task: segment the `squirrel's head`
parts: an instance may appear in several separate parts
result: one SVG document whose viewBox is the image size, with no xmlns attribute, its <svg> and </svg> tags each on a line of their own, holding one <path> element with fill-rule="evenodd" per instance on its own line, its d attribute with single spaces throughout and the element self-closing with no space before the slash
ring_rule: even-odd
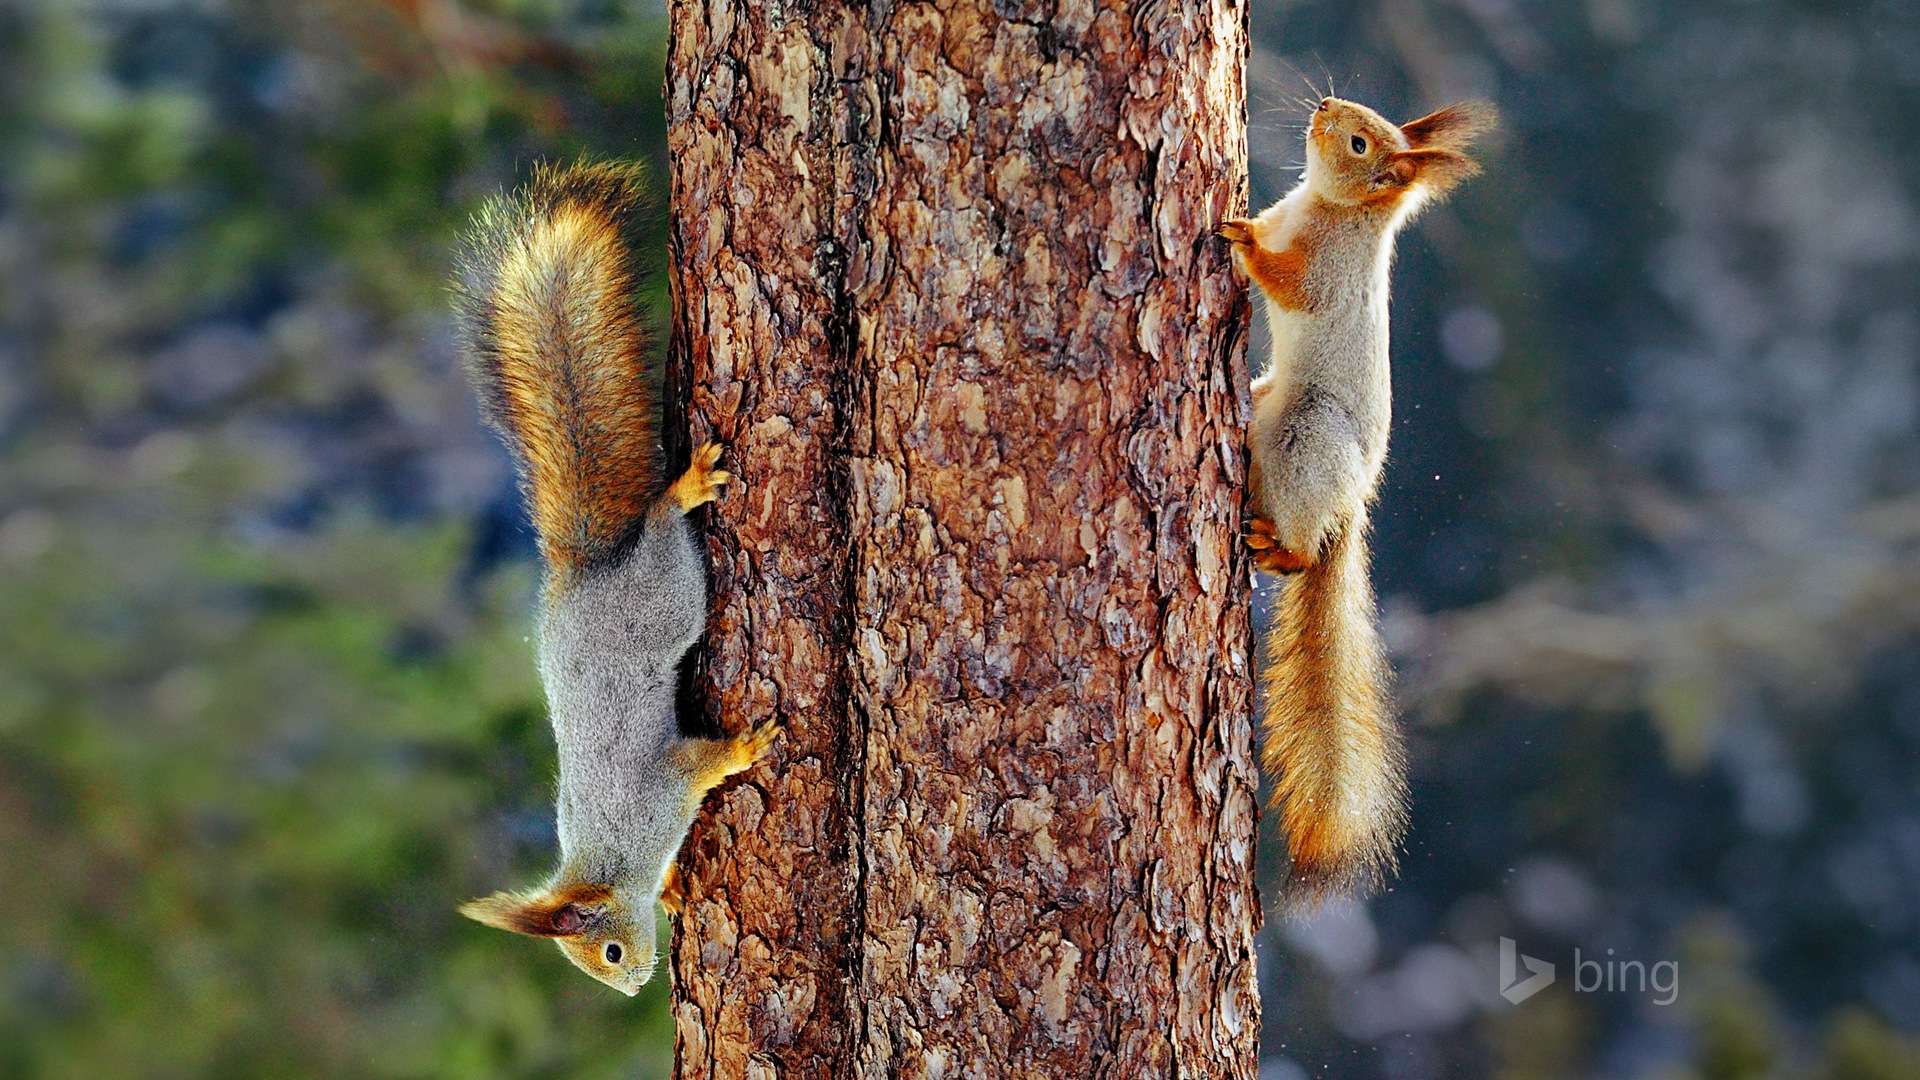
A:
<svg viewBox="0 0 1920 1080">
<path fill-rule="evenodd" d="M 570 961 L 593 978 L 631 997 L 650 979 L 655 963 L 654 922 L 651 902 L 635 904 L 605 884 L 575 884 L 522 893 L 502 892 L 461 905 L 459 912 L 481 923 L 512 932 L 553 939 Z"/>
<path fill-rule="evenodd" d="M 1350 204 L 1379 203 L 1396 207 L 1409 193 L 1426 198 L 1440 194 L 1480 171 L 1476 163 L 1463 152 L 1473 141 L 1497 125 L 1497 112 L 1490 103 L 1475 100 L 1456 104 L 1398 127 L 1365 105 L 1330 97 L 1320 100 L 1308 126 L 1307 182 L 1314 191 L 1331 201 Z"/>
</svg>

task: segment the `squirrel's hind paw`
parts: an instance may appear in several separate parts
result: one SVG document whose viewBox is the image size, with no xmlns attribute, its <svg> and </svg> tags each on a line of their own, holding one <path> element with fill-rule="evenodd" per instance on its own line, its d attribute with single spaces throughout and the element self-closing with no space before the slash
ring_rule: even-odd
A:
<svg viewBox="0 0 1920 1080">
<path fill-rule="evenodd" d="M 1255 516 L 1249 520 L 1249 531 L 1244 542 L 1253 553 L 1253 561 L 1257 570 L 1274 575 L 1286 575 L 1299 572 L 1311 565 L 1310 560 L 1284 546 L 1277 538 L 1273 521 L 1265 517 Z"/>
<path fill-rule="evenodd" d="M 733 479 L 729 472 L 714 468 L 724 450 L 718 443 L 708 442 L 694 452 L 687 470 L 669 488 L 668 495 L 683 513 L 687 513 L 701 505 L 715 500 L 724 486 Z"/>
</svg>

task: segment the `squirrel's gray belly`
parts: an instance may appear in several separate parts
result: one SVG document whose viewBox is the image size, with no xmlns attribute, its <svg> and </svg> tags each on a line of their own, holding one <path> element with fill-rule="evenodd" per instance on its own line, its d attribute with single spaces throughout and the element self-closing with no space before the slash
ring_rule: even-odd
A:
<svg viewBox="0 0 1920 1080">
<path fill-rule="evenodd" d="M 1294 354 L 1289 361 L 1288 399 L 1335 403 L 1350 420 L 1363 457 L 1376 468 L 1383 459 L 1390 428 L 1391 390 L 1386 329 L 1375 316 L 1365 296 L 1355 296 L 1340 308 L 1309 321 L 1297 336 Z"/>
<path fill-rule="evenodd" d="M 551 665 L 544 673 L 552 721 L 557 737 L 598 756 L 662 760 L 678 731 L 674 711 L 677 689 L 677 666 L 656 665 L 614 655 Z"/>
<path fill-rule="evenodd" d="M 557 804 L 561 846 L 568 863 L 590 862 L 597 874 L 614 875 L 627 869 L 626 860 L 676 841 L 686 822 L 677 820 L 680 804 L 664 805 L 648 794 L 672 789 L 676 781 L 669 774 L 668 753 L 679 734 L 675 710 L 677 672 L 658 658 L 610 653 L 545 658 L 548 698 L 560 765 Z"/>
<path fill-rule="evenodd" d="M 684 521 L 678 518 L 652 523 L 625 564 L 592 574 L 559 597 L 545 615 L 541 629 L 543 651 L 559 660 L 612 662 L 617 669 L 671 674 L 703 630 L 707 606 L 704 571 Z"/>
<path fill-rule="evenodd" d="M 677 845 L 687 826 L 684 800 L 661 800 L 657 793 L 673 789 L 676 780 L 666 772 L 664 753 L 654 753 L 643 738 L 637 743 L 607 738 L 607 730 L 589 727 L 565 731 L 556 727 L 560 766 L 556 805 L 557 826 L 564 863 L 598 880 L 616 881 L 656 860 L 652 857 Z"/>
</svg>

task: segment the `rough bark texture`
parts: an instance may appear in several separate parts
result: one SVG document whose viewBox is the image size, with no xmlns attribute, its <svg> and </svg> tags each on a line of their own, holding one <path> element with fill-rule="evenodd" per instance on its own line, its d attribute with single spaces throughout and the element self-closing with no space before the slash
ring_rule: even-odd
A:
<svg viewBox="0 0 1920 1080">
<path fill-rule="evenodd" d="M 1227 2 L 1176 0 L 1124 10 L 1084 3 L 957 0 L 891 5 L 675 0 L 669 65 L 675 392 L 690 402 L 695 437 L 721 440 L 740 482 L 711 518 L 716 614 L 709 631 L 705 694 L 711 716 L 728 731 L 777 715 L 787 730 L 769 762 L 712 798 L 682 857 L 688 896 L 671 951 L 682 1077 L 1251 1077 L 1255 1070 L 1255 774 L 1250 751 L 1248 575 L 1239 549 L 1246 304 L 1209 227 L 1244 206 L 1244 12 Z"/>
</svg>

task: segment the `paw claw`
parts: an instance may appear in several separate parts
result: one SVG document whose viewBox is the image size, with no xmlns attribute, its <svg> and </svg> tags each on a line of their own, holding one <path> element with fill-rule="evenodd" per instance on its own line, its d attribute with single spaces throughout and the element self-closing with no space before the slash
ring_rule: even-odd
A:
<svg viewBox="0 0 1920 1080">
<path fill-rule="evenodd" d="M 1215 235 L 1235 245 L 1252 245 L 1254 241 L 1251 229 L 1252 223 L 1249 219 L 1226 219 L 1217 224 L 1214 229 Z"/>
<path fill-rule="evenodd" d="M 1248 522 L 1248 534 L 1245 539 L 1246 546 L 1257 551 L 1262 551 L 1279 546 L 1274 533 L 1274 526 L 1271 519 L 1260 516 L 1252 516 Z"/>
</svg>

